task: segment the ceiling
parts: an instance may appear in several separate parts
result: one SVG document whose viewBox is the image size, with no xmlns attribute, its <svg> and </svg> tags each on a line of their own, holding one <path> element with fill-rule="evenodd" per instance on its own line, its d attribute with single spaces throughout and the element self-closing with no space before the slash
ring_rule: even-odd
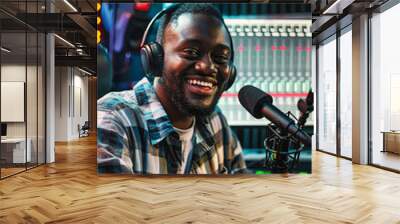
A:
<svg viewBox="0 0 400 224">
<path fill-rule="evenodd" d="M 96 71 L 96 6 L 97 0 L 0 0 L 0 27 L 2 31 L 2 45 L 13 51 L 8 55 L 9 60 L 23 56 L 28 55 L 28 58 L 38 50 L 35 35 L 28 34 L 31 32 L 55 32 L 60 38 L 55 38 L 56 65 L 69 65 L 80 66 L 92 71 Z M 261 0 L 254 0 L 253 3 L 282 3 L 311 4 L 313 24 L 311 30 L 313 33 L 313 39 L 329 34 L 324 33 L 336 31 L 332 27 L 348 15 L 353 16 L 384 4 L 388 0 Z M 335 2 L 339 3 L 334 10 L 326 14 L 326 10 L 336 3 Z M 39 50 L 43 46 L 39 44 Z M 28 47 L 25 51 L 26 42 Z M 26 37 L 25 32 L 29 32 Z"/>
<path fill-rule="evenodd" d="M 391 0 L 314 0 L 310 2 L 312 4 L 313 22 L 311 29 L 313 36 L 313 44 L 317 44 L 335 34 L 337 31 L 342 29 L 351 24 L 354 17 L 358 17 L 359 15 L 371 12 L 371 13 L 375 13 L 379 11 L 379 8 Z"/>
<path fill-rule="evenodd" d="M 16 61 L 24 61 L 26 55 L 30 58 L 43 48 L 43 45 L 37 43 L 37 33 L 50 32 L 59 35 L 55 39 L 56 66 L 61 65 L 78 66 L 95 73 L 96 69 L 96 19 L 97 15 L 96 10 L 96 0 L 0 0 L 0 25 L 2 32 L 2 46 L 12 50 L 7 55 L 7 60 Z M 44 36 L 40 36 L 38 40 L 42 40 Z M 2 57 L 4 61 L 6 57 Z"/>
</svg>

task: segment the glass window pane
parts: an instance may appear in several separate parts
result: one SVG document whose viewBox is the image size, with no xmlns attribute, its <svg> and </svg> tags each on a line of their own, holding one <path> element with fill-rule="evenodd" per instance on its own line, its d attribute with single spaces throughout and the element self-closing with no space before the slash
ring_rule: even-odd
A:
<svg viewBox="0 0 400 224">
<path fill-rule="evenodd" d="M 332 153 L 336 153 L 336 41 L 335 39 L 323 45 L 320 45 L 318 49 L 318 109 L 318 120 L 318 146 L 320 150 L 326 151 Z"/>
<path fill-rule="evenodd" d="M 372 72 L 371 83 L 372 91 L 371 102 L 372 106 L 371 117 L 372 123 L 371 127 L 372 137 L 372 163 L 393 169 L 400 170 L 400 107 L 399 103 L 400 89 L 400 64 L 398 58 L 398 52 L 400 52 L 400 45 L 398 41 L 400 38 L 400 32 L 392 27 L 398 27 L 398 21 L 400 21 L 400 3 L 392 8 L 380 14 L 374 15 L 371 21 L 372 23 Z"/>
<path fill-rule="evenodd" d="M 352 34 L 351 30 L 342 35 L 340 38 L 340 66 L 341 70 L 340 75 L 340 103 L 341 137 L 341 145 L 340 149 L 341 151 L 341 155 L 347 157 L 352 158 Z"/>
<path fill-rule="evenodd" d="M 45 57 L 45 35 L 31 26 L 26 25 L 23 20 L 30 21 L 35 25 L 39 21 L 32 21 L 40 18 L 35 14 L 44 12 L 45 0 L 26 1 L 24 0 L 1 0 L 0 7 L 21 19 L 19 20 L 0 11 L 0 44 L 2 48 L 0 61 L 1 71 L 1 105 L 2 139 L 0 147 L 1 154 L 0 158 L 1 178 L 8 176 L 45 162 L 45 77 L 44 73 Z M 8 101 L 4 100 L 5 97 Z"/>
<path fill-rule="evenodd" d="M 1 146 L 1 155 L 2 177 L 8 176 L 21 171 L 25 170 L 25 164 L 27 160 L 30 161 L 30 141 L 26 142 L 25 100 L 26 82 L 26 32 L 14 33 L 3 32 L 1 35 L 1 46 L 8 51 L 1 50 L 1 107 L 1 122 L 6 130 L 2 135 Z"/>
<path fill-rule="evenodd" d="M 27 43 L 28 52 L 27 71 L 27 83 L 26 81 L 27 91 L 26 99 L 27 107 L 26 106 L 27 114 L 27 140 L 30 145 L 30 151 L 31 151 L 27 166 L 32 167 L 37 165 L 37 131 L 38 133 L 37 126 L 37 105 L 38 104 L 37 99 L 38 98 L 37 93 L 38 88 L 37 87 L 38 76 L 37 78 L 38 70 L 37 66 L 38 60 L 38 52 L 37 45 L 38 37 L 36 32 L 28 32 L 27 35 L 28 40 Z"/>
<path fill-rule="evenodd" d="M 38 141 L 37 137 L 38 127 L 38 85 L 38 35 L 37 30 L 27 29 L 27 78 L 26 82 L 27 88 L 27 97 L 26 101 L 27 107 L 26 106 L 27 114 L 27 140 L 31 146 L 30 162 L 27 163 L 27 167 L 29 168 L 37 166 L 38 162 Z M 37 20 L 31 22 L 37 23 L 38 17 L 34 15 L 38 12 L 38 2 L 34 1 L 35 2 L 27 2 L 27 6 L 26 11 L 27 20 Z"/>
<path fill-rule="evenodd" d="M 8 15 L 0 12 L 0 17 L 2 22 L 1 27 L 1 46 L 3 50 L 1 50 L 1 104 L 0 108 L 1 112 L 1 121 L 6 131 L 1 140 L 1 154 L 2 178 L 26 170 L 26 163 L 31 161 L 31 141 L 27 141 L 26 106 L 27 82 L 26 78 L 27 74 L 27 42 L 26 27 L 23 23 Z M 22 13 L 26 11 L 26 1 L 1 1 L 0 6 L 16 13 Z"/>
</svg>

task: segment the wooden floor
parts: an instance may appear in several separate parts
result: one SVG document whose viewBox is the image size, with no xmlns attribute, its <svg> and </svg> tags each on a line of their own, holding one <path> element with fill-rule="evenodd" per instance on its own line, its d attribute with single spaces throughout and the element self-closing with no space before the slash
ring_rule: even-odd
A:
<svg viewBox="0 0 400 224">
<path fill-rule="evenodd" d="M 27 164 L 27 167 L 25 167 L 25 164 L 19 164 L 18 167 L 2 167 L 1 170 L 1 178 L 4 178 L 27 170 L 28 169 L 32 169 L 38 166 L 36 165 L 38 164 Z"/>
<path fill-rule="evenodd" d="M 382 152 L 378 150 L 375 150 L 373 156 L 373 163 L 379 165 L 393 169 L 398 170 L 400 170 L 400 154 L 398 154 L 390 152 Z"/>
<path fill-rule="evenodd" d="M 178 223 L 386 223 L 400 223 L 400 175 L 368 166 L 352 165 L 350 161 L 341 159 L 319 152 L 313 152 L 313 175 L 274 175 L 247 177 L 190 177 L 180 178 L 170 177 L 166 178 L 121 176 L 96 176 L 96 143 L 94 137 L 67 144 L 56 144 L 56 163 L 39 167 L 0 181 L 0 223 Z"/>
<path fill-rule="evenodd" d="M 5 167 L 1 168 L 1 177 L 3 178 L 17 173 L 25 171 L 26 170 L 25 166 L 24 168 L 7 168 L 9 167 L 5 168 L 3 168 Z"/>
</svg>

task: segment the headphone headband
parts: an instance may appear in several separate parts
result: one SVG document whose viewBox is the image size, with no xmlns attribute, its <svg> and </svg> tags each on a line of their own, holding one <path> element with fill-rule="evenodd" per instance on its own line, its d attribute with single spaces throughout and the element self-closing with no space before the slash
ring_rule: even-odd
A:
<svg viewBox="0 0 400 224">
<path fill-rule="evenodd" d="M 152 19 L 149 23 L 145 31 L 140 44 L 141 50 L 141 59 L 144 72 L 147 77 L 151 79 L 162 74 L 164 53 L 162 45 L 156 41 L 151 42 L 147 44 L 147 37 L 150 30 L 156 21 L 157 20 L 164 15 L 171 13 L 178 9 L 182 4 L 175 4 L 157 13 Z M 221 18 L 219 18 L 226 30 L 227 31 L 230 42 L 231 53 L 229 66 L 228 67 L 229 79 L 226 86 L 225 85 L 225 90 L 231 87 L 236 77 L 236 68 L 233 64 L 234 58 L 234 50 L 233 41 L 228 28 L 223 19 L 221 14 Z"/>
<path fill-rule="evenodd" d="M 176 4 L 164 9 L 156 14 L 149 23 L 143 35 L 140 45 L 140 47 L 143 47 L 145 45 L 147 38 L 149 32 L 154 23 L 161 17 L 165 14 L 175 11 L 178 7 L 179 9 L 180 4 Z"/>
<path fill-rule="evenodd" d="M 180 7 L 180 5 L 182 4 L 178 3 L 167 8 L 162 10 L 155 15 L 149 23 L 145 30 L 140 44 L 140 48 L 142 48 L 146 43 L 147 37 L 149 32 L 153 25 L 158 19 L 164 15 L 172 12 L 176 10 Z M 227 26 L 223 20 L 221 20 L 221 21 L 228 33 L 229 38 L 230 42 L 231 52 L 231 60 L 229 61 L 233 62 L 234 58 L 234 48 L 232 38 L 229 32 L 229 30 Z"/>
</svg>

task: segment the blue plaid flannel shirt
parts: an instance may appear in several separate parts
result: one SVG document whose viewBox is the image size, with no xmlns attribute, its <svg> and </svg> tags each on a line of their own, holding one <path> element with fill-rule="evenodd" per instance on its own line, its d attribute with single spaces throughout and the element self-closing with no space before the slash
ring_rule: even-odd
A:
<svg viewBox="0 0 400 224">
<path fill-rule="evenodd" d="M 175 131 L 166 113 L 156 95 L 152 84 L 144 77 L 132 90 L 110 93 L 98 100 L 97 155 L 98 173 L 120 173 L 143 174 L 176 174 L 182 163 L 182 151 L 179 136 Z M 240 144 L 228 125 L 226 119 L 218 108 L 209 116 L 205 117 L 196 117 L 195 131 L 193 137 L 193 149 L 191 167 L 189 174 L 229 174 L 247 172 Z"/>
</svg>

